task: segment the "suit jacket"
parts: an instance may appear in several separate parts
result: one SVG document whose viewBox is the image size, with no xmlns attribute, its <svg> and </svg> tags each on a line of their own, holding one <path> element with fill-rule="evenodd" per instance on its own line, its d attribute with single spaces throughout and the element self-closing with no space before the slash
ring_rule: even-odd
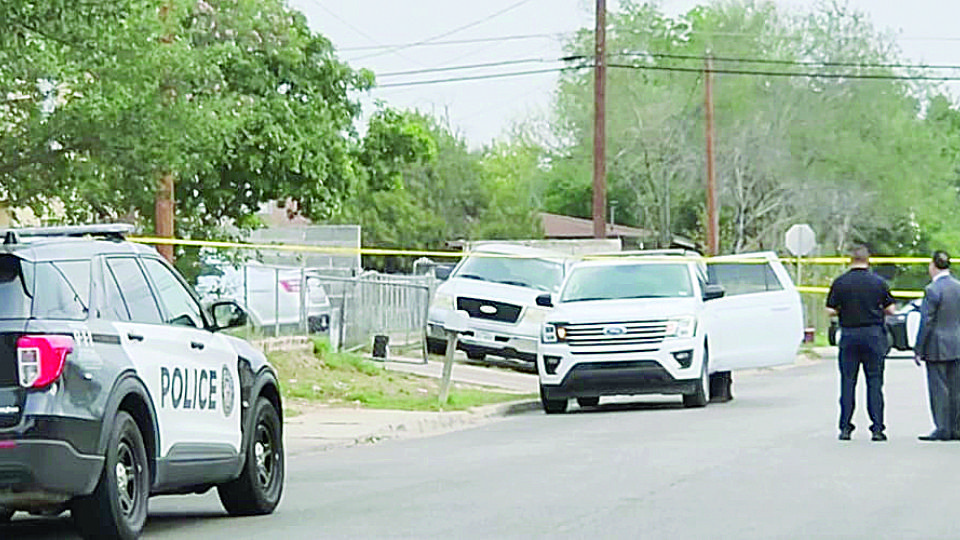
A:
<svg viewBox="0 0 960 540">
<path fill-rule="evenodd" d="M 925 289 L 925 294 L 921 310 L 921 322 L 916 343 L 915 351 L 923 359 L 931 362 L 960 360 L 960 282 L 950 274 L 932 281 Z"/>
</svg>

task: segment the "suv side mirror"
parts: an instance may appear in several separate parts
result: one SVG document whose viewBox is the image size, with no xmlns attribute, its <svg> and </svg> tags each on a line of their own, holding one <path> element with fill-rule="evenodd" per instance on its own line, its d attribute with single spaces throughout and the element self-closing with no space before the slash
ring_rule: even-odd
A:
<svg viewBox="0 0 960 540">
<path fill-rule="evenodd" d="M 247 313 L 239 304 L 233 301 L 219 301 L 214 303 L 210 306 L 209 311 L 212 316 L 214 325 L 214 330 L 221 330 L 225 329 L 245 326 L 247 323 Z"/>
<path fill-rule="evenodd" d="M 544 307 L 553 307 L 552 296 L 551 294 L 541 294 L 536 299 L 536 305 Z"/>
<path fill-rule="evenodd" d="M 721 298 L 725 295 L 725 291 L 722 285 L 714 284 L 709 284 L 704 286 L 703 293 L 703 300 L 707 301 L 715 299 Z"/>
<path fill-rule="evenodd" d="M 448 279 L 453 269 L 453 265 L 439 265 L 434 268 L 434 274 L 437 279 L 444 281 Z"/>
</svg>

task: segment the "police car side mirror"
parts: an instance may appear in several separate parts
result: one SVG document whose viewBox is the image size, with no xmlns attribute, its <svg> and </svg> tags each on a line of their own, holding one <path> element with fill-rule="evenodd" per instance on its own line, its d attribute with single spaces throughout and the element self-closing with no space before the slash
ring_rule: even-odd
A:
<svg viewBox="0 0 960 540">
<path fill-rule="evenodd" d="M 209 309 L 213 319 L 215 330 L 221 330 L 225 329 L 245 326 L 247 323 L 247 313 L 240 305 L 233 301 L 219 301 L 212 304 Z"/>
<path fill-rule="evenodd" d="M 722 285 L 714 284 L 709 284 L 704 286 L 703 293 L 703 300 L 706 301 L 721 298 L 725 295 L 725 291 Z"/>
</svg>

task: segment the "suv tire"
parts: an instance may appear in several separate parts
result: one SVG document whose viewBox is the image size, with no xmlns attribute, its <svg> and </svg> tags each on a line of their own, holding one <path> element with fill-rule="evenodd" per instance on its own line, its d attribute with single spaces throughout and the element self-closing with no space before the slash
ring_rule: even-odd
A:
<svg viewBox="0 0 960 540">
<path fill-rule="evenodd" d="M 84 538 L 133 540 L 139 538 L 147 518 L 150 481 L 149 465 L 140 428 L 128 413 L 121 411 L 117 414 L 109 439 L 104 462 L 104 468 L 93 494 L 78 498 L 71 508 L 72 518 Z"/>
<path fill-rule="evenodd" d="M 546 399 L 542 384 L 540 387 L 540 393 L 542 406 L 546 414 L 561 414 L 567 411 L 568 399 L 560 399 L 552 400 L 547 398 Z"/>
<path fill-rule="evenodd" d="M 264 397 L 258 397 L 253 413 L 253 430 L 245 448 L 246 458 L 241 474 L 236 480 L 218 486 L 218 492 L 222 505 L 229 514 L 236 516 L 263 515 L 271 513 L 279 503 L 283 487 L 285 469 L 281 421 L 273 404 Z"/>
<path fill-rule="evenodd" d="M 706 350 L 704 350 L 702 365 L 701 370 L 701 374 L 697 382 L 695 392 L 683 395 L 683 406 L 689 408 L 699 408 L 707 405 L 710 386 L 710 381 L 708 367 L 708 356 Z"/>
</svg>

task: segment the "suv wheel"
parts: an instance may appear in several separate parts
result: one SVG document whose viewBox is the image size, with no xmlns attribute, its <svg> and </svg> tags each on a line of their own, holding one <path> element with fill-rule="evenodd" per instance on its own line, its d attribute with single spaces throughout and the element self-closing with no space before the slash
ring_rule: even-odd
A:
<svg viewBox="0 0 960 540">
<path fill-rule="evenodd" d="M 693 408 L 705 407 L 708 401 L 710 382 L 708 367 L 708 357 L 705 349 L 702 362 L 701 375 L 697 382 L 695 392 L 683 395 L 683 403 L 684 407 Z"/>
<path fill-rule="evenodd" d="M 71 510 L 72 517 L 84 538 L 132 540 L 139 537 L 146 521 L 149 492 L 149 468 L 145 447 L 139 427 L 128 413 L 121 411 L 117 415 L 108 444 L 103 472 L 93 494 L 77 499 Z"/>
<path fill-rule="evenodd" d="M 219 497 L 224 508 L 232 515 L 261 515 L 271 513 L 279 503 L 282 492 L 285 469 L 281 422 L 277 411 L 271 402 L 263 397 L 259 397 L 254 410 L 253 431 L 245 449 L 246 457 L 244 466 L 240 476 L 235 480 L 218 486 Z"/>
<path fill-rule="evenodd" d="M 430 354 L 440 355 L 444 355 L 446 352 L 447 341 L 442 339 L 431 338 L 427 338 L 427 349 Z"/>
<path fill-rule="evenodd" d="M 554 400 L 548 399 L 545 396 L 542 385 L 540 387 L 541 403 L 546 414 L 561 414 L 566 411 L 568 403 L 568 399 L 558 399 Z"/>
</svg>

